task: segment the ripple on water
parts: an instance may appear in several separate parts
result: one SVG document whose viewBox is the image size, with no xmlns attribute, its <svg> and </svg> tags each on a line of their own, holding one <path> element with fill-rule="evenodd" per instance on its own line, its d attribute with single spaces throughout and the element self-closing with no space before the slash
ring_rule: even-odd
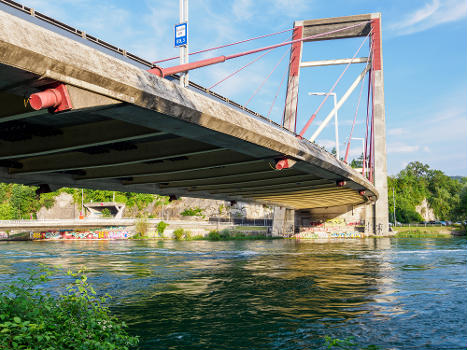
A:
<svg viewBox="0 0 467 350">
<path fill-rule="evenodd" d="M 325 349 L 323 336 L 344 339 L 352 335 L 363 345 L 376 344 L 385 349 L 464 349 L 467 342 L 467 297 L 466 240 L 393 240 L 355 241 L 331 244 L 302 243 L 288 240 L 267 242 L 258 241 L 232 242 L 77 242 L 33 244 L 22 242 L 0 246 L 0 280 L 7 280 L 11 271 L 20 274 L 40 261 L 72 268 L 85 264 L 89 267 L 89 278 L 99 292 L 113 294 L 112 309 L 130 325 L 130 331 L 142 337 L 142 349 L 283 349 L 288 350 Z"/>
</svg>

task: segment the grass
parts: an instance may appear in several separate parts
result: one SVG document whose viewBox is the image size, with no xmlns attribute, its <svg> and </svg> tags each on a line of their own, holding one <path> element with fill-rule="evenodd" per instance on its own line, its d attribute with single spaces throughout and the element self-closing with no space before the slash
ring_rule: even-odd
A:
<svg viewBox="0 0 467 350">
<path fill-rule="evenodd" d="M 264 234 L 249 234 L 244 232 L 238 231 L 232 231 L 225 229 L 221 231 L 215 230 L 211 231 L 205 236 L 198 236 L 200 240 L 219 241 L 244 240 L 265 240 L 278 239 L 283 237 L 274 237 Z"/>
<path fill-rule="evenodd" d="M 434 227 L 430 226 L 424 227 L 402 226 L 400 227 L 396 227 L 397 234 L 395 236 L 400 238 L 417 237 L 447 237 L 451 236 L 451 232 L 457 228 L 448 226 Z"/>
</svg>

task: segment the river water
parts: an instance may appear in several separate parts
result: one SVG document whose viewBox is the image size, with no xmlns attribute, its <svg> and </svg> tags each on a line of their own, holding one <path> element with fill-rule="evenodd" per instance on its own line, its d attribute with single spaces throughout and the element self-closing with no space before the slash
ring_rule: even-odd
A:
<svg viewBox="0 0 467 350">
<path fill-rule="evenodd" d="M 4 281 L 24 273 L 27 268 L 42 263 L 76 269 L 83 265 L 87 265 L 89 278 L 100 294 L 108 293 L 115 297 L 111 301 L 112 310 L 130 325 L 129 332 L 141 336 L 141 349 L 324 349 L 324 335 L 342 339 L 352 336 L 362 345 L 376 344 L 385 349 L 467 349 L 467 240 L 463 238 L 423 239 L 384 239 L 349 240 L 337 243 L 323 243 L 288 240 L 211 242 L 203 241 L 178 242 L 173 241 L 89 241 L 23 242 L 0 242 L 0 280 Z"/>
</svg>

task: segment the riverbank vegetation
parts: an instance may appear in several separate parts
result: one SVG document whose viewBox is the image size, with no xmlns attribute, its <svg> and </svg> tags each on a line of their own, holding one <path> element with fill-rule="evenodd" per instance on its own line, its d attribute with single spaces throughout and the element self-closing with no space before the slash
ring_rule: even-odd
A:
<svg viewBox="0 0 467 350">
<path fill-rule="evenodd" d="M 50 282 L 55 275 L 63 274 L 64 270 L 46 268 L 42 265 L 39 269 L 30 270 L 27 278 L 15 278 L 8 284 L 0 286 L 0 349 L 24 349 L 75 350 L 79 349 L 94 350 L 111 350 L 118 349 L 127 350 L 136 346 L 140 340 L 136 337 L 131 336 L 127 333 L 125 324 L 112 315 L 106 304 L 109 296 L 99 296 L 89 283 L 84 271 L 73 272 L 68 270 L 67 275 L 73 281 L 53 294 L 43 288 L 44 284 Z"/>
<path fill-rule="evenodd" d="M 441 227 L 433 226 L 435 227 L 428 226 L 426 227 L 402 226 L 396 228 L 397 234 L 396 232 L 396 237 L 401 238 L 410 238 L 439 237 L 451 237 L 452 232 L 456 230 L 460 230 L 453 227 Z"/>
<path fill-rule="evenodd" d="M 133 209 L 137 216 L 143 216 L 143 211 L 149 204 L 154 203 L 154 206 L 158 206 L 168 204 L 169 197 L 150 194 L 112 191 L 85 189 L 82 192 L 81 189 L 63 187 L 55 191 L 44 193 L 38 186 L 27 186 L 19 184 L 12 184 L 0 183 L 0 220 L 4 220 L 27 219 L 36 218 L 36 214 L 41 207 L 50 208 L 54 205 L 56 197 L 62 193 L 67 193 L 73 196 L 75 203 L 81 203 L 83 193 L 84 202 L 104 202 L 113 201 L 125 204 L 127 208 Z"/>
<path fill-rule="evenodd" d="M 422 204 L 425 198 L 434 214 L 438 220 L 467 220 L 467 177 L 459 177 L 453 178 L 446 175 L 441 171 L 431 169 L 428 165 L 418 162 L 411 162 L 400 172 L 395 176 L 388 178 L 389 215 L 391 223 L 394 221 L 393 204 L 395 202 L 396 221 L 403 223 L 418 222 L 424 221 L 416 207 Z"/>
</svg>

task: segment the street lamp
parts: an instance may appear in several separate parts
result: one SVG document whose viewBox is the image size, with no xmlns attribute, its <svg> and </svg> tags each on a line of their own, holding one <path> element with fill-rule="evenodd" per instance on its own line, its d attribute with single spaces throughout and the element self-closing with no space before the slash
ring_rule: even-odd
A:
<svg viewBox="0 0 467 350">
<path fill-rule="evenodd" d="M 335 128 L 336 148 L 336 159 L 340 159 L 339 145 L 338 128 L 338 120 L 337 111 L 338 109 L 336 108 L 337 102 L 337 98 L 336 93 L 320 92 L 309 92 L 308 95 L 321 96 L 332 95 L 334 99 L 334 105 L 335 111 L 334 115 L 335 123 Z"/>
</svg>

